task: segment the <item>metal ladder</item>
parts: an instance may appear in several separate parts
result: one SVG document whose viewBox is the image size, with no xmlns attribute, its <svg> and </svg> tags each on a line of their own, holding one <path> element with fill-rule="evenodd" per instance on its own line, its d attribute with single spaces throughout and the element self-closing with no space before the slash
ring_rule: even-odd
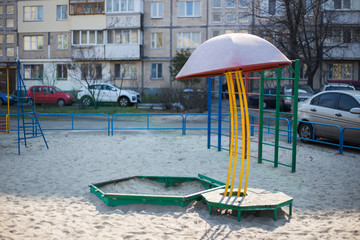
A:
<svg viewBox="0 0 360 240">
<path fill-rule="evenodd" d="M 18 59 L 17 64 L 17 94 L 18 98 L 17 107 L 17 114 L 18 136 L 18 153 L 20 156 L 20 144 L 21 140 L 24 140 L 25 148 L 27 145 L 27 139 L 42 137 L 48 150 L 49 148 L 45 136 L 42 130 L 36 113 L 32 102 L 29 96 L 20 71 L 20 63 Z M 29 105 L 31 110 L 24 110 L 24 105 Z M 23 91 L 25 94 L 24 96 Z"/>
</svg>

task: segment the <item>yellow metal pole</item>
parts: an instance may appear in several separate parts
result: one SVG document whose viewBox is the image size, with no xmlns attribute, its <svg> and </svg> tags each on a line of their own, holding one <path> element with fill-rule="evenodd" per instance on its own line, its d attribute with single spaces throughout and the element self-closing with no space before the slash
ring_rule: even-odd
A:
<svg viewBox="0 0 360 240">
<path fill-rule="evenodd" d="M 244 107 L 244 102 L 246 99 L 244 100 L 242 95 L 243 91 L 243 90 L 240 83 L 239 76 L 240 75 L 241 77 L 241 71 L 239 72 L 240 71 L 236 72 L 236 80 L 239 91 L 239 96 L 241 112 L 242 126 L 242 155 L 241 162 L 240 177 L 238 190 L 237 195 L 237 197 L 239 197 L 242 189 L 242 186 L 244 171 L 245 154 L 246 150 L 245 147 L 246 143 L 246 139 L 245 135 L 246 131 L 246 125 Z"/>
<path fill-rule="evenodd" d="M 225 73 L 227 81 L 228 90 L 229 94 L 230 115 L 230 146 L 229 151 L 230 149 L 229 163 L 227 177 L 224 194 L 224 196 L 227 196 L 227 192 L 229 187 L 231 172 L 233 161 L 233 119 L 233 113 L 232 100 L 233 94 L 230 82 L 231 81 L 231 77 L 230 73 Z"/>
<path fill-rule="evenodd" d="M 241 72 L 240 71 L 239 76 L 241 81 L 240 82 L 241 85 L 244 102 L 245 115 L 246 121 L 246 139 L 247 143 L 246 150 L 246 157 L 247 161 L 246 170 L 246 175 L 244 189 L 244 196 L 246 196 L 247 190 L 248 181 L 250 166 L 250 125 L 249 116 L 247 99 L 245 89 Z"/>
<path fill-rule="evenodd" d="M 238 123 L 237 108 L 237 104 L 235 90 L 235 86 L 233 82 L 233 76 L 232 78 L 233 72 L 229 73 L 231 77 L 231 81 L 230 83 L 232 87 L 233 96 L 232 99 L 233 105 L 232 103 L 234 113 L 233 114 L 234 117 L 232 121 L 233 121 L 234 128 L 235 132 L 234 141 L 234 149 L 235 147 L 234 154 L 234 165 L 232 169 L 232 178 L 230 192 L 230 197 L 231 197 L 233 193 L 233 189 L 236 176 L 237 161 L 238 149 Z"/>
</svg>

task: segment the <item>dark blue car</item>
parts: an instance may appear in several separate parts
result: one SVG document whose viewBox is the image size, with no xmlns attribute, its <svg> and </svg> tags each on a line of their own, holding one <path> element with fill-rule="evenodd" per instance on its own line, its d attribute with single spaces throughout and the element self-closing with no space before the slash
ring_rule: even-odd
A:
<svg viewBox="0 0 360 240">
<path fill-rule="evenodd" d="M 276 95 L 276 88 L 265 88 L 264 90 L 264 94 L 267 94 L 264 96 L 263 107 L 264 108 L 272 108 L 276 107 L 276 96 L 273 95 Z M 252 94 L 254 95 L 249 95 L 248 100 L 250 105 L 254 106 L 258 106 L 259 104 L 259 94 L 257 93 Z M 273 96 L 268 96 L 271 95 Z"/>
<path fill-rule="evenodd" d="M 2 92 L 0 92 L 0 105 L 6 105 L 7 103 L 7 94 Z M 14 104 L 17 100 L 17 97 L 15 95 L 11 94 L 9 96 L 9 101 L 10 105 Z"/>
</svg>

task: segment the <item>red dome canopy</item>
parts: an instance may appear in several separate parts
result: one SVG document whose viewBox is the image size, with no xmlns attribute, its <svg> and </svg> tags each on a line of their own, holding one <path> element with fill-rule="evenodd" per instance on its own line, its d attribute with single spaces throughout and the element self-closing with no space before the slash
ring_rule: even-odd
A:
<svg viewBox="0 0 360 240">
<path fill-rule="evenodd" d="M 267 41 L 257 36 L 243 33 L 234 33 L 232 34 L 226 34 L 215 37 L 204 42 L 194 51 L 186 63 L 176 77 L 176 79 L 196 78 L 221 75 L 227 72 L 232 71 L 253 72 L 283 67 L 291 64 L 291 61 L 286 57 L 273 45 Z"/>
</svg>

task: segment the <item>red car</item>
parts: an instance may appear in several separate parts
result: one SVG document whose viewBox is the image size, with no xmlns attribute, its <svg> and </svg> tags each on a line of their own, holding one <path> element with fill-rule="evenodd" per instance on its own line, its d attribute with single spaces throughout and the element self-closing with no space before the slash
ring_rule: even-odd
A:
<svg viewBox="0 0 360 240">
<path fill-rule="evenodd" d="M 57 104 L 58 106 L 71 105 L 74 97 L 71 94 L 63 92 L 63 91 L 56 87 L 48 86 L 33 86 L 28 90 L 28 94 L 31 100 L 34 104 Z"/>
</svg>

